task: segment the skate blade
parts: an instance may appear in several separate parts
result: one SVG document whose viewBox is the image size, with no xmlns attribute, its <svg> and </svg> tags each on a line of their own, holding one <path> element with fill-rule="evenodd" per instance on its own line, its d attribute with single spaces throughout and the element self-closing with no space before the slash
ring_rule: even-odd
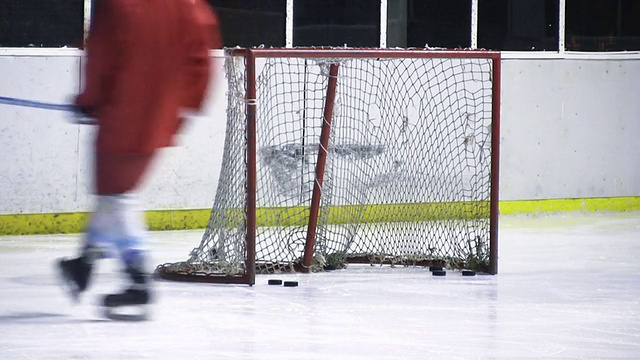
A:
<svg viewBox="0 0 640 360">
<path fill-rule="evenodd" d="M 150 320 L 149 311 L 145 305 L 133 305 L 131 306 L 107 307 L 103 307 L 103 316 L 108 319 L 116 321 L 134 322 L 145 321 Z"/>
</svg>

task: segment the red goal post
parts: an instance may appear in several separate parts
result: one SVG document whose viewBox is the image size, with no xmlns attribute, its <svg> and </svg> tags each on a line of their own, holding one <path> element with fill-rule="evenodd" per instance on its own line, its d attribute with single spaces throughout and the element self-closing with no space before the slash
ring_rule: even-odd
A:
<svg viewBox="0 0 640 360">
<path fill-rule="evenodd" d="M 454 268 L 467 268 L 492 274 L 497 274 L 500 87 L 500 52 L 465 50 L 314 48 L 255 49 L 225 49 L 228 85 L 228 119 L 223 166 L 210 222 L 201 242 L 187 261 L 158 265 L 157 274 L 167 280 L 254 284 L 256 272 L 300 271 L 305 272 L 339 268 L 348 262 L 361 262 L 412 265 L 443 265 Z"/>
</svg>

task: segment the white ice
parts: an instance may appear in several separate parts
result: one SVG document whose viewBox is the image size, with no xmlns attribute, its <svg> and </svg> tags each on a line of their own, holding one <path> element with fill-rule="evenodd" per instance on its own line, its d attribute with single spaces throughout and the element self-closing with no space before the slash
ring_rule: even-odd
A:
<svg viewBox="0 0 640 360">
<path fill-rule="evenodd" d="M 151 307 L 150 322 L 115 322 L 103 319 L 95 305 L 101 294 L 117 290 L 124 284 L 116 260 L 106 260 L 98 266 L 94 285 L 77 306 L 72 304 L 58 284 L 53 268 L 55 258 L 73 255 L 81 235 L 0 237 L 0 359 L 412 359 L 505 359 L 528 358 L 555 359 L 640 359 L 640 212 L 612 214 L 579 214 L 532 217 L 501 217 L 498 276 L 463 277 L 457 272 L 448 272 L 447 277 L 433 277 L 426 269 L 352 266 L 345 270 L 316 274 L 258 275 L 255 286 L 198 284 L 157 281 L 153 284 L 158 299 Z M 187 259 L 189 251 L 199 243 L 202 230 L 175 232 L 155 232 L 150 243 L 154 264 Z M 266 285 L 270 278 L 300 281 L 297 289 Z"/>
</svg>

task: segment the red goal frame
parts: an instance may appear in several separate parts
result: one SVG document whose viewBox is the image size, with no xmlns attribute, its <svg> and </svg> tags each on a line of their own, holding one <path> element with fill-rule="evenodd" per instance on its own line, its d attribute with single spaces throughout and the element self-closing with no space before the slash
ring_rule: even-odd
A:
<svg viewBox="0 0 640 360">
<path fill-rule="evenodd" d="M 245 110 L 246 114 L 246 169 L 247 173 L 245 214 L 246 218 L 246 245 L 245 274 L 234 276 L 208 276 L 201 274 L 180 275 L 176 274 L 158 274 L 163 278 L 170 280 L 199 282 L 255 284 L 256 266 L 256 238 L 257 162 L 256 116 L 257 109 L 256 78 L 256 58 L 383 58 L 387 59 L 398 58 L 460 58 L 471 59 L 475 58 L 490 59 L 492 64 L 492 95 L 491 155 L 490 198 L 490 217 L 489 222 L 490 246 L 488 274 L 497 274 L 498 246 L 499 191 L 500 125 L 501 59 L 501 52 L 478 50 L 444 50 L 414 49 L 346 48 L 234 48 L 225 50 L 225 56 L 236 56 L 245 58 L 246 74 Z M 329 81 L 324 106 L 324 121 L 322 127 L 320 140 L 321 148 L 318 152 L 316 167 L 316 180 L 313 191 L 307 234 L 307 240 L 301 266 L 295 270 L 305 272 L 311 264 L 320 199 L 320 195 L 332 116 L 339 64 L 330 65 Z"/>
</svg>

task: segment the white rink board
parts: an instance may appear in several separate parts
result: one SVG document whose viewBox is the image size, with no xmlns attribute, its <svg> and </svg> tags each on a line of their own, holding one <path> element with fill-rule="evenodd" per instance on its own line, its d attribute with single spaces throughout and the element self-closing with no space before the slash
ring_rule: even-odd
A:
<svg viewBox="0 0 640 360">
<path fill-rule="evenodd" d="M 544 56 L 539 53 L 520 53 L 519 57 L 506 57 L 502 60 L 500 200 L 517 200 L 635 196 L 640 195 L 640 167 L 635 165 L 640 151 L 638 114 L 640 109 L 636 96 L 640 91 L 640 63 L 637 52 L 624 56 L 603 54 L 565 57 Z M 68 124 L 63 116 L 36 109 L 15 109 L 0 104 L 0 182 L 4 191 L 0 196 L 0 214 L 43 213 L 89 211 L 93 202 L 87 191 L 91 189 L 90 144 L 92 137 L 91 129 Z M 211 207 L 221 166 L 225 124 L 226 80 L 221 76 L 214 86 L 204 116 L 195 119 L 178 140 L 181 146 L 164 151 L 142 190 L 145 209 L 205 209 Z M 0 53 L 0 95 L 49 102 L 67 102 L 78 90 L 80 67 L 78 50 L 57 51 L 38 49 L 21 50 L 3 49 Z M 220 52 L 213 56 L 221 65 Z"/>
</svg>

